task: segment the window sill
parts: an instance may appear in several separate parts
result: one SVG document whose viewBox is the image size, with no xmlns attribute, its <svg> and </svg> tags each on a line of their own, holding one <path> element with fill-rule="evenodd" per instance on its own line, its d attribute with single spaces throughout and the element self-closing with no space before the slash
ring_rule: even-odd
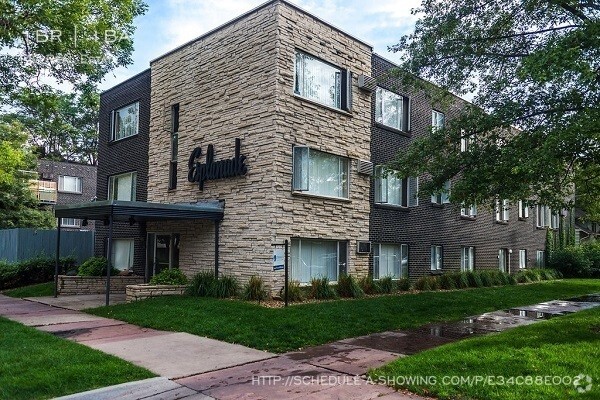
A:
<svg viewBox="0 0 600 400">
<path fill-rule="evenodd" d="M 375 125 L 376 127 L 384 130 L 402 135 L 407 137 L 411 137 L 412 135 L 412 131 L 406 131 L 398 129 L 376 122 Z"/>
<path fill-rule="evenodd" d="M 375 208 L 391 210 L 399 211 L 404 212 L 410 212 L 411 207 L 396 205 L 381 203 L 374 203 Z"/>
<path fill-rule="evenodd" d="M 432 270 L 430 271 L 430 275 L 442 275 L 443 273 L 444 272 L 440 269 L 441 270 Z"/>
<path fill-rule="evenodd" d="M 461 215 L 460 218 L 462 220 L 470 221 L 474 221 L 476 220 L 476 216 L 471 216 Z"/>
<path fill-rule="evenodd" d="M 303 197 L 315 198 L 317 199 L 330 200 L 347 203 L 351 203 L 352 201 L 348 198 L 344 198 L 328 196 L 309 193 L 307 193 L 299 191 L 292 191 L 292 195 L 294 196 Z"/>
<path fill-rule="evenodd" d="M 78 195 L 82 195 L 82 192 L 69 191 L 59 190 L 58 189 L 58 193 L 73 194 Z"/>
<path fill-rule="evenodd" d="M 108 145 L 113 145 L 111 144 L 119 143 L 125 141 L 129 139 L 135 138 L 139 136 L 139 131 L 137 134 L 114 140 L 110 140 L 108 141 Z"/>
<path fill-rule="evenodd" d="M 349 117 L 353 117 L 352 113 L 346 110 L 333 107 L 323 103 L 307 98 L 295 93 L 292 93 L 293 97 L 305 102 L 322 107 L 329 110 L 336 112 Z"/>
<path fill-rule="evenodd" d="M 496 220 L 495 223 L 499 225 L 507 225 L 510 223 L 507 221 L 502 221 Z"/>
</svg>

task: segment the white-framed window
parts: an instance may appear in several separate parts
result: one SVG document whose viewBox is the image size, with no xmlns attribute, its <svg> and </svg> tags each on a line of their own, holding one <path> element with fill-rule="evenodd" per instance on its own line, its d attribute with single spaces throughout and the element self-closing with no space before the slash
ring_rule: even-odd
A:
<svg viewBox="0 0 600 400">
<path fill-rule="evenodd" d="M 350 111 L 351 107 L 351 73 L 324 61 L 303 52 L 297 50 L 295 58 L 295 72 L 294 93 L 298 95 L 334 108 L 342 109 Z"/>
<path fill-rule="evenodd" d="M 349 194 L 349 161 L 347 158 L 311 149 L 305 146 L 295 146 L 293 150 L 293 190 L 310 194 L 348 199 Z"/>
<path fill-rule="evenodd" d="M 58 179 L 58 188 L 59 192 L 64 192 L 82 194 L 82 178 L 80 177 L 66 176 L 60 175 Z"/>
<path fill-rule="evenodd" d="M 115 141 L 138 134 L 139 122 L 139 102 L 135 102 L 119 109 L 117 109 L 112 112 L 111 128 L 111 140 Z"/>
<path fill-rule="evenodd" d="M 551 212 L 550 227 L 553 229 L 559 229 L 560 223 L 560 213 L 557 211 L 551 210 Z"/>
<path fill-rule="evenodd" d="M 108 182 L 108 200 L 136 201 L 136 180 L 137 174 L 133 172 L 123 174 L 110 176 Z"/>
<path fill-rule="evenodd" d="M 475 247 L 471 246 L 465 246 L 461 248 L 461 271 L 471 271 L 474 269 L 475 257 Z"/>
<path fill-rule="evenodd" d="M 81 225 L 81 221 L 80 219 L 72 218 L 61 218 L 61 227 L 74 228 L 79 228 Z"/>
<path fill-rule="evenodd" d="M 507 199 L 501 201 L 499 200 L 496 201 L 496 221 L 501 222 L 508 222 L 509 220 L 510 203 Z"/>
<path fill-rule="evenodd" d="M 508 253 L 507 249 L 501 248 L 503 249 L 499 249 L 498 254 L 498 264 L 499 270 L 503 272 L 507 272 L 507 255 Z"/>
<path fill-rule="evenodd" d="M 435 110 L 432 110 L 432 130 L 434 131 L 439 130 L 444 128 L 445 124 L 445 114 Z"/>
<path fill-rule="evenodd" d="M 337 281 L 338 277 L 339 271 L 346 271 L 347 258 L 347 242 L 343 241 L 311 239 L 292 239 L 291 244 L 291 260 L 292 264 L 291 273 L 291 279 L 296 280 L 302 283 L 309 283 L 312 278 L 319 278 L 326 277 L 330 282 Z"/>
<path fill-rule="evenodd" d="M 537 206 L 536 204 L 536 226 L 539 227 L 546 227 L 550 226 L 551 220 L 551 211 L 550 207 L 543 205 L 538 204 Z"/>
<path fill-rule="evenodd" d="M 408 132 L 410 129 L 410 102 L 409 98 L 377 86 L 376 92 L 375 107 L 375 119 L 376 123 L 398 130 Z"/>
<path fill-rule="evenodd" d="M 527 250 L 525 249 L 520 249 L 519 252 L 519 268 L 522 269 L 523 269 L 527 268 Z"/>
<path fill-rule="evenodd" d="M 519 200 L 518 203 L 519 214 L 518 217 L 520 219 L 525 219 L 529 217 L 529 209 L 528 202 L 523 200 Z"/>
<path fill-rule="evenodd" d="M 472 218 L 475 218 L 477 214 L 477 207 L 476 205 L 472 205 L 470 206 L 465 206 L 461 208 L 461 216 Z"/>
<path fill-rule="evenodd" d="M 444 183 L 444 187 L 440 192 L 432 194 L 431 197 L 431 202 L 437 204 L 443 204 L 450 203 L 450 199 L 449 199 L 451 187 L 451 181 L 449 180 Z"/>
<path fill-rule="evenodd" d="M 394 205 L 404 207 L 409 207 L 418 206 L 418 178 L 414 177 L 402 178 L 397 177 L 396 172 L 391 170 L 386 170 L 381 166 L 375 166 L 375 203 Z"/>
<path fill-rule="evenodd" d="M 404 244 L 385 244 L 381 243 L 375 245 L 373 249 L 373 278 L 378 279 L 390 276 L 394 279 L 407 278 L 408 276 L 408 245 Z"/>
<path fill-rule="evenodd" d="M 120 270 L 130 270 L 133 268 L 134 248 L 134 239 L 113 239 L 112 241 L 111 262 L 113 267 Z"/>
<path fill-rule="evenodd" d="M 435 245 L 431 245 L 431 250 L 430 264 L 432 272 L 433 271 L 441 271 L 443 266 L 443 250 L 442 246 Z"/>
<path fill-rule="evenodd" d="M 474 136 L 471 134 L 465 133 L 462 129 L 461 131 L 460 148 L 460 152 L 464 152 L 468 151 L 471 146 L 474 142 Z"/>
<path fill-rule="evenodd" d="M 545 251 L 539 250 L 537 250 L 536 253 L 536 266 L 539 268 L 545 268 Z"/>
</svg>

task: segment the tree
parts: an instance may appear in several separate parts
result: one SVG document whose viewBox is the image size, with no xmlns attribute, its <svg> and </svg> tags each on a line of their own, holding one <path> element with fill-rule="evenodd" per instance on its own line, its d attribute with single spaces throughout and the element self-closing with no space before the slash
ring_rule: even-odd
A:
<svg viewBox="0 0 600 400">
<path fill-rule="evenodd" d="M 405 153 L 399 155 L 389 166 L 404 175 L 427 174 L 431 177 L 423 181 L 422 189 L 431 192 L 441 188 L 446 180 L 453 178 L 451 197 L 453 202 L 471 204 L 492 204 L 496 198 L 516 200 L 529 199 L 555 207 L 573 205 L 572 188 L 578 183 L 578 195 L 599 208 L 600 198 L 600 128 L 600 5 L 594 0 L 513 0 L 497 1 L 467 0 L 456 2 L 437 0 L 424 0 L 417 12 L 422 14 L 413 33 L 404 37 L 390 49 L 403 53 L 405 61 L 395 73 L 403 83 L 427 90 L 435 104 L 448 109 L 457 108 L 456 98 L 443 92 L 448 91 L 460 95 L 473 94 L 473 104 L 461 107 L 456 118 L 449 119 L 444 129 L 434 131 L 428 136 L 415 141 Z M 423 83 L 416 76 L 434 81 L 440 88 Z M 461 139 L 469 144 L 468 151 L 460 152 Z"/>
<path fill-rule="evenodd" d="M 27 178 L 22 170 L 30 170 L 35 168 L 35 159 L 26 147 L 27 136 L 23 131 L 23 126 L 16 122 L 10 123 L 0 121 L 0 229 L 20 227 L 54 227 L 54 218 L 51 212 L 37 209 L 37 203 L 28 186 Z"/>
<path fill-rule="evenodd" d="M 72 93 L 67 94 L 52 88 L 44 86 L 40 90 L 27 88 L 20 90 L 18 94 L 14 95 L 14 108 L 15 112 L 4 117 L 5 120 L 15 119 L 21 122 L 26 128 L 29 134 L 30 143 L 38 148 L 38 155 L 43 158 L 54 159 L 58 161 L 75 161 L 95 165 L 97 158 L 97 122 L 99 107 L 99 95 L 95 92 L 85 92 L 79 95 Z"/>
<path fill-rule="evenodd" d="M 62 1 L 40 0 L 0 0 L 0 43 L 4 51 L 0 55 L 0 99 L 5 102 L 10 101 L 10 95 L 25 87 L 40 88 L 50 79 L 60 84 L 66 82 L 71 84 L 78 90 L 95 86 L 108 72 L 119 66 L 124 66 L 131 63 L 131 53 L 133 49 L 132 35 L 135 29 L 133 19 L 146 11 L 146 5 L 140 0 L 76 0 Z"/>
</svg>

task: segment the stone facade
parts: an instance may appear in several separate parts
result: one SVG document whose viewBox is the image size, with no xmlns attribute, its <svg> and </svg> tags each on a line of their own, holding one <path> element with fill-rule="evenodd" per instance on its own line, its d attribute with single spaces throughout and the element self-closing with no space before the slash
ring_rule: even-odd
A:
<svg viewBox="0 0 600 400">
<path fill-rule="evenodd" d="M 291 191 L 293 145 L 308 145 L 312 148 L 350 158 L 352 166 L 359 159 L 369 159 L 370 96 L 352 85 L 352 112 L 337 111 L 293 94 L 295 50 L 300 49 L 342 68 L 349 68 L 355 76 L 370 72 L 370 47 L 286 3 L 274 1 L 207 35 L 152 62 L 152 90 L 149 157 L 148 201 L 175 203 L 216 199 L 225 201 L 225 216 L 221 226 L 220 245 L 220 270 L 225 274 L 236 276 L 243 282 L 253 275 L 260 275 L 273 287 L 282 285 L 282 272 L 272 272 L 272 245 L 293 237 L 343 240 L 349 243 L 349 272 L 367 273 L 369 257 L 355 255 L 356 240 L 368 240 L 368 177 L 358 176 L 351 167 L 350 199 L 344 200 L 305 196 Z M 214 268 L 214 228 L 211 223 L 191 222 L 187 223 L 148 223 L 148 230 L 180 232 L 180 265 L 187 274 Z M 206 182 L 203 192 L 194 184 L 187 182 L 187 159 L 195 146 L 215 145 L 216 160 L 233 157 L 235 138 L 241 138 L 241 153 L 247 157 L 248 172 L 245 176 Z M 176 103 L 180 107 L 178 167 L 178 184 L 176 189 L 168 191 L 170 109 Z"/>
<path fill-rule="evenodd" d="M 126 302 L 130 302 L 142 300 L 149 298 L 168 295 L 183 295 L 188 287 L 187 285 L 157 285 L 142 284 L 138 285 L 127 285 L 126 290 Z"/>
<path fill-rule="evenodd" d="M 106 277 L 78 276 L 67 276 L 59 275 L 58 280 L 58 293 L 62 295 L 102 294 L 106 293 Z M 126 293 L 126 285 L 134 285 L 143 283 L 144 279 L 143 277 L 135 276 L 111 276 L 110 281 L 110 293 Z"/>
</svg>

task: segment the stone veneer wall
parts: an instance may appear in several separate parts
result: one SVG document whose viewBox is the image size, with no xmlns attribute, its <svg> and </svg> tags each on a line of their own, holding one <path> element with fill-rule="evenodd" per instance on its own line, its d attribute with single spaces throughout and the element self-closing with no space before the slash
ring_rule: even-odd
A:
<svg viewBox="0 0 600 400">
<path fill-rule="evenodd" d="M 371 48 L 285 3 L 272 2 L 219 29 L 152 62 L 152 91 L 150 133 L 148 201 L 172 203 L 219 199 L 225 201 L 225 216 L 221 226 L 220 243 L 220 270 L 245 282 L 253 275 L 260 275 L 274 288 L 282 285 L 282 272 L 272 272 L 272 244 L 294 237 L 349 240 L 349 272 L 367 273 L 369 256 L 356 256 L 356 239 L 368 240 L 369 197 L 369 178 L 355 174 L 356 159 L 370 159 L 370 94 L 361 92 L 355 85 L 359 73 L 369 74 Z M 352 158 L 349 201 L 295 195 L 291 194 L 292 148 L 294 144 L 309 145 L 316 149 Z M 349 68 L 354 74 L 352 113 L 340 112 L 293 96 L 294 55 L 297 47 L 343 68 Z M 148 223 L 147 231 L 176 232 L 181 233 L 180 252 L 180 267 L 187 274 L 214 268 L 214 225 L 210 222 L 171 222 L 167 223 Z M 248 172 L 246 176 L 206 182 L 203 192 L 187 181 L 187 160 L 194 147 L 201 146 L 205 154 L 208 143 L 215 145 L 215 160 L 231 158 L 234 153 L 234 138 L 242 138 L 241 151 L 247 158 Z M 180 103 L 178 189 L 168 191 L 170 107 Z"/>
<path fill-rule="evenodd" d="M 127 303 L 141 300 L 153 297 L 169 295 L 183 295 L 188 287 L 187 285 L 156 285 L 143 284 L 139 285 L 127 285 L 126 290 L 126 301 Z"/>
<path fill-rule="evenodd" d="M 62 295 L 100 294 L 106 293 L 106 277 L 76 276 L 65 276 L 59 275 L 58 289 L 58 293 Z M 126 293 L 126 285 L 140 284 L 144 282 L 144 278 L 139 276 L 111 276 L 110 281 L 110 293 Z"/>
</svg>

